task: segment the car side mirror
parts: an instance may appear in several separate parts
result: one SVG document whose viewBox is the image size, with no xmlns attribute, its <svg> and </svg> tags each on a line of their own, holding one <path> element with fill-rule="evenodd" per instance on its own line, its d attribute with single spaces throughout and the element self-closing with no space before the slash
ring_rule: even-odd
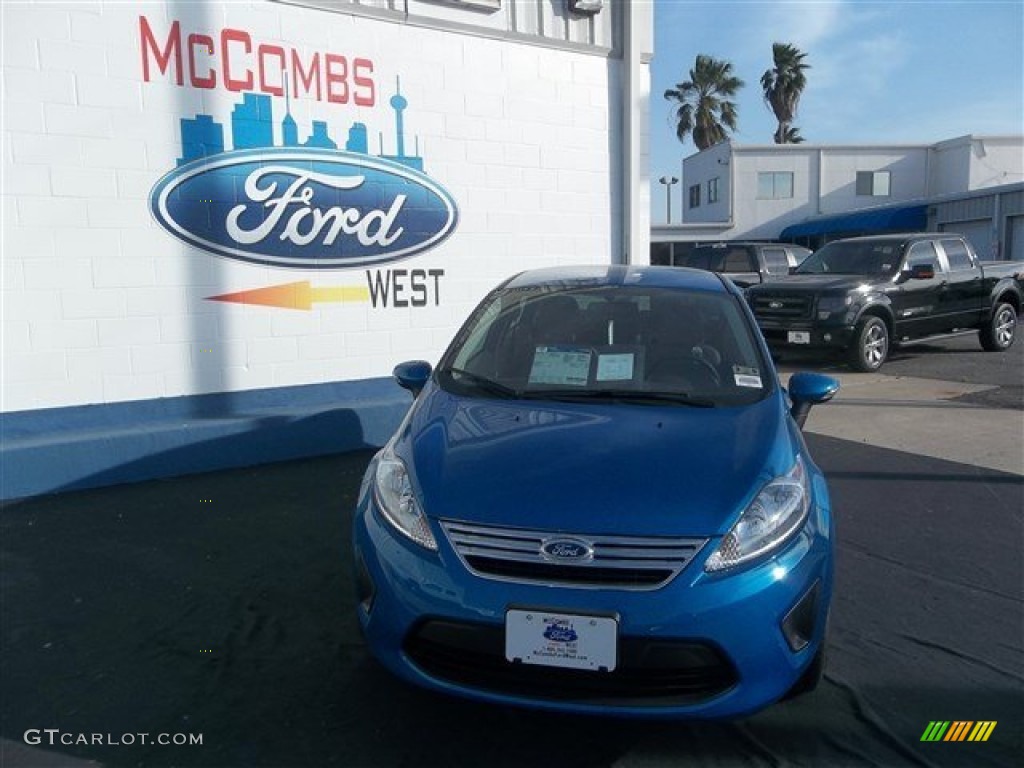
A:
<svg viewBox="0 0 1024 768">
<path fill-rule="evenodd" d="M 394 368 L 393 374 L 399 385 L 408 390 L 416 397 L 425 386 L 432 373 L 432 367 L 429 362 L 420 360 L 402 362 Z"/>
<path fill-rule="evenodd" d="M 792 375 L 789 381 L 788 392 L 792 402 L 791 415 L 801 430 L 813 405 L 820 404 L 831 400 L 840 389 L 839 381 L 831 377 L 814 373 L 801 372 Z"/>
</svg>

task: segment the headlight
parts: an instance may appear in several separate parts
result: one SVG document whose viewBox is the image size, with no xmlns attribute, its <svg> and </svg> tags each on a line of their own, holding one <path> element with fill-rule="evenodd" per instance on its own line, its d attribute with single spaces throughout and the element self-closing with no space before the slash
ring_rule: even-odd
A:
<svg viewBox="0 0 1024 768">
<path fill-rule="evenodd" d="M 416 499 L 406 466 L 402 460 L 396 456 L 389 444 L 378 461 L 375 477 L 375 495 L 378 506 L 386 520 L 398 531 L 413 541 L 431 550 L 437 550 L 437 544 L 430 530 L 429 524 Z"/>
<path fill-rule="evenodd" d="M 853 299 L 849 294 L 842 296 L 824 296 L 818 299 L 818 319 L 823 320 L 827 319 L 833 314 L 845 313 L 845 310 L 851 306 Z"/>
<path fill-rule="evenodd" d="M 786 474 L 771 481 L 760 491 L 705 564 L 705 570 L 709 572 L 719 571 L 747 562 L 772 550 L 788 539 L 806 520 L 810 504 L 810 490 L 806 472 L 802 460 L 798 457 L 792 469 Z"/>
</svg>

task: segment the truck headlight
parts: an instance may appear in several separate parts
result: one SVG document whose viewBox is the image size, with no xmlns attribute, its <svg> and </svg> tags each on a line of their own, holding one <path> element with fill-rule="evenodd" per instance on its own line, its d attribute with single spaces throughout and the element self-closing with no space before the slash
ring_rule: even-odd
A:
<svg viewBox="0 0 1024 768">
<path fill-rule="evenodd" d="M 844 313 L 852 304 L 852 296 L 846 295 L 844 296 L 824 296 L 818 299 L 818 320 L 824 320 L 828 319 L 834 314 Z"/>
<path fill-rule="evenodd" d="M 707 572 L 721 571 L 755 559 L 777 548 L 802 526 L 807 517 L 810 505 L 810 487 L 803 461 L 798 457 L 792 469 L 764 486 L 723 539 L 716 550 L 706 562 L 704 567 Z"/>
<path fill-rule="evenodd" d="M 394 454 L 392 447 L 388 444 L 378 461 L 375 476 L 375 497 L 379 508 L 384 518 L 399 532 L 416 543 L 430 550 L 437 550 L 437 544 L 430 529 L 429 523 L 418 502 L 405 463 Z"/>
</svg>

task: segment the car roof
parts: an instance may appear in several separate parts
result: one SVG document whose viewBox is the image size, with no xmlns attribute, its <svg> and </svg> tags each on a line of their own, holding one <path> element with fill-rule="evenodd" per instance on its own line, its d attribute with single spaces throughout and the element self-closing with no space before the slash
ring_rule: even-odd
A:
<svg viewBox="0 0 1024 768">
<path fill-rule="evenodd" d="M 719 276 L 707 271 L 677 267 L 638 265 L 595 265 L 591 266 L 567 266 L 535 269 L 523 272 L 512 278 L 504 287 L 509 288 L 552 286 L 563 286 L 567 288 L 591 286 L 637 285 L 677 288 L 724 293 L 729 291 Z"/>
</svg>

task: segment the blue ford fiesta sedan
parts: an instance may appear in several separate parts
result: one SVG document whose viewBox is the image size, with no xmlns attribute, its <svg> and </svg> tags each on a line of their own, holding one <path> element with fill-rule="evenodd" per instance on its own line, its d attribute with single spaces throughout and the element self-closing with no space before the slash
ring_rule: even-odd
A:
<svg viewBox="0 0 1024 768">
<path fill-rule="evenodd" d="M 435 369 L 421 360 L 400 364 L 394 374 L 416 399 L 395 435 L 373 459 L 363 481 L 353 526 L 359 620 L 372 654 L 398 677 L 429 688 L 481 700 L 567 711 L 679 717 L 739 716 L 814 687 L 822 673 L 833 573 L 833 522 L 826 482 L 808 453 L 800 428 L 812 404 L 831 399 L 838 382 L 817 374 L 795 374 L 784 391 L 740 292 L 713 273 L 671 268 L 614 266 L 539 270 L 519 274 L 490 293 L 468 319 Z"/>
</svg>

